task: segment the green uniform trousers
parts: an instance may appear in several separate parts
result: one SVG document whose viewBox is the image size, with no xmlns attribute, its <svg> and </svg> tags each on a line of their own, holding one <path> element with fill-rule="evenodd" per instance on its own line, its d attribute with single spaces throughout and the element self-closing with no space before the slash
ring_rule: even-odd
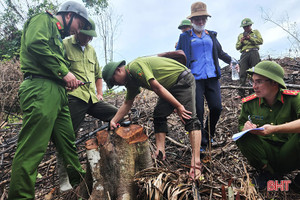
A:
<svg viewBox="0 0 300 200">
<path fill-rule="evenodd" d="M 292 134 L 288 141 L 284 143 L 279 142 L 275 142 L 265 139 L 261 136 L 255 135 L 256 134 L 247 133 L 242 137 L 238 140 L 236 142 L 243 155 L 246 157 L 250 165 L 254 167 L 258 170 L 261 170 L 264 165 L 267 164 L 266 170 L 273 174 L 275 173 L 280 174 L 284 174 L 300 168 L 300 134 Z"/>
<path fill-rule="evenodd" d="M 253 67 L 261 61 L 260 56 L 258 50 L 251 50 L 248 52 L 244 52 L 241 54 L 240 61 L 240 65 L 239 63 L 240 69 L 240 73 L 239 71 L 240 79 L 240 86 L 246 86 L 247 72 L 246 72 L 249 68 Z M 244 97 L 245 93 L 244 89 L 239 89 L 238 91 L 240 96 Z"/>
<path fill-rule="evenodd" d="M 72 185 L 78 184 L 85 173 L 81 166 L 76 150 L 75 141 L 75 135 L 73 129 L 68 106 L 68 102 L 65 88 L 48 79 L 33 78 L 25 80 L 21 85 L 19 91 L 20 105 L 23 112 L 23 124 L 22 129 L 19 135 L 17 147 L 12 166 L 12 172 L 8 199 L 35 199 L 35 190 L 34 190 L 36 179 L 38 166 L 42 159 L 46 151 L 50 138 L 55 145 L 57 150 L 62 157 Z"/>
<path fill-rule="evenodd" d="M 91 100 L 87 103 L 79 98 L 78 98 L 74 96 L 70 95 L 68 96 L 69 102 L 69 107 L 74 130 L 75 130 L 76 134 L 78 130 L 80 126 L 80 125 L 84 119 L 86 113 L 94 117 L 103 121 L 109 122 L 114 116 L 118 110 L 116 107 L 106 102 L 102 101 L 98 101 L 98 102 L 93 104 Z"/>
</svg>

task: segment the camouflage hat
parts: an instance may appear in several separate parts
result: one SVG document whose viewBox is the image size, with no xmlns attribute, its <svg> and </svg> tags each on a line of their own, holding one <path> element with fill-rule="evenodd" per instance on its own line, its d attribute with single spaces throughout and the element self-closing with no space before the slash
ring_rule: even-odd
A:
<svg viewBox="0 0 300 200">
<path fill-rule="evenodd" d="M 185 26 L 192 26 L 191 21 L 188 19 L 184 19 L 184 21 L 183 19 L 178 27 L 178 29 L 181 29 Z"/>
<path fill-rule="evenodd" d="M 272 61 L 261 61 L 261 62 L 256 65 L 257 66 L 250 68 L 252 69 L 247 70 L 247 73 L 252 74 L 258 74 L 266 77 L 278 83 L 282 88 L 286 88 L 286 86 L 283 79 L 284 79 L 284 69 L 278 64 Z"/>
<path fill-rule="evenodd" d="M 124 60 L 117 62 L 110 62 L 104 66 L 103 70 L 102 71 L 102 76 L 108 87 L 110 90 L 114 85 L 114 80 L 113 82 L 112 78 L 116 69 L 120 66 L 122 66 L 126 64 L 126 61 Z"/>
<path fill-rule="evenodd" d="M 253 24 L 253 23 L 250 18 L 246 18 L 242 20 L 240 27 L 243 27 L 248 26 Z"/>
<path fill-rule="evenodd" d="M 94 22 L 90 17 L 89 20 L 90 25 L 86 26 L 85 29 L 80 30 L 80 33 L 82 33 L 89 36 L 93 37 L 97 37 L 97 34 L 95 30 L 95 24 Z"/>
<path fill-rule="evenodd" d="M 191 15 L 186 18 L 191 19 L 192 17 L 201 16 L 207 16 L 211 17 L 207 12 L 207 8 L 205 3 L 201 2 L 196 2 L 192 4 L 191 7 Z"/>
</svg>

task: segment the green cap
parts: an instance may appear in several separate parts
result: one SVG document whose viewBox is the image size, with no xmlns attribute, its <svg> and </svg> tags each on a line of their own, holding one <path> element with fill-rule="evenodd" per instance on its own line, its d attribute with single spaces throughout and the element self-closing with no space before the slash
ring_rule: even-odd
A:
<svg viewBox="0 0 300 200">
<path fill-rule="evenodd" d="M 95 25 L 94 21 L 90 18 L 89 19 L 90 25 L 86 26 L 85 29 L 80 30 L 80 33 L 82 33 L 89 36 L 93 37 L 97 37 L 97 34 L 95 30 Z"/>
<path fill-rule="evenodd" d="M 185 26 L 191 26 L 192 25 L 190 20 L 188 19 L 184 19 L 183 21 L 182 19 L 180 26 L 179 24 L 178 29 L 182 29 L 184 25 Z"/>
<path fill-rule="evenodd" d="M 120 66 L 122 66 L 126 64 L 126 61 L 124 60 L 117 62 L 110 62 L 104 66 L 103 70 L 102 71 L 102 76 L 108 87 L 110 90 L 114 85 L 114 81 L 112 80 L 112 76 L 113 76 L 116 69 Z"/>
<path fill-rule="evenodd" d="M 246 18 L 242 20 L 240 27 L 243 27 L 248 26 L 253 24 L 253 23 L 250 18 Z"/>
<path fill-rule="evenodd" d="M 286 88 L 286 86 L 283 79 L 284 79 L 284 69 L 278 64 L 272 61 L 261 61 L 260 63 L 248 70 L 246 71 L 250 74 L 254 74 L 253 73 L 261 75 L 266 77 L 278 83 L 282 88 Z"/>
</svg>

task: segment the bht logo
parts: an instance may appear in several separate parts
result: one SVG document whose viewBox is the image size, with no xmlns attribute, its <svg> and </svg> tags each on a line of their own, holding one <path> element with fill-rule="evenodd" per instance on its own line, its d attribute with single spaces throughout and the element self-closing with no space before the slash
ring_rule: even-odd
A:
<svg viewBox="0 0 300 200">
<path fill-rule="evenodd" d="M 281 180 L 280 182 L 277 180 L 273 181 L 275 180 L 269 180 L 267 183 L 267 191 L 278 191 L 280 188 L 280 191 L 289 191 L 289 185 L 291 182 L 291 180 Z"/>
</svg>

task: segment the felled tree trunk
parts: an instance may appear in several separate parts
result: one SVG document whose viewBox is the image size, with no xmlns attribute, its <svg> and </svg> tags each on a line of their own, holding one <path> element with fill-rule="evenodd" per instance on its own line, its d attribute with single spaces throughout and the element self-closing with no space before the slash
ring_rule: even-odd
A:
<svg viewBox="0 0 300 200">
<path fill-rule="evenodd" d="M 103 200 L 106 199 L 127 200 L 136 199 L 137 193 L 137 187 L 134 182 L 134 176 L 136 172 L 146 168 L 152 167 L 152 162 L 149 144 L 147 137 L 143 132 L 143 128 L 138 125 L 131 125 L 127 127 L 121 127 L 116 130 L 115 133 L 104 130 L 97 133 L 97 139 L 93 139 L 87 142 L 87 154 L 89 161 L 89 166 L 87 172 L 92 175 L 92 185 L 85 188 L 92 188 L 91 194 L 89 199 L 99 199 Z"/>
</svg>

